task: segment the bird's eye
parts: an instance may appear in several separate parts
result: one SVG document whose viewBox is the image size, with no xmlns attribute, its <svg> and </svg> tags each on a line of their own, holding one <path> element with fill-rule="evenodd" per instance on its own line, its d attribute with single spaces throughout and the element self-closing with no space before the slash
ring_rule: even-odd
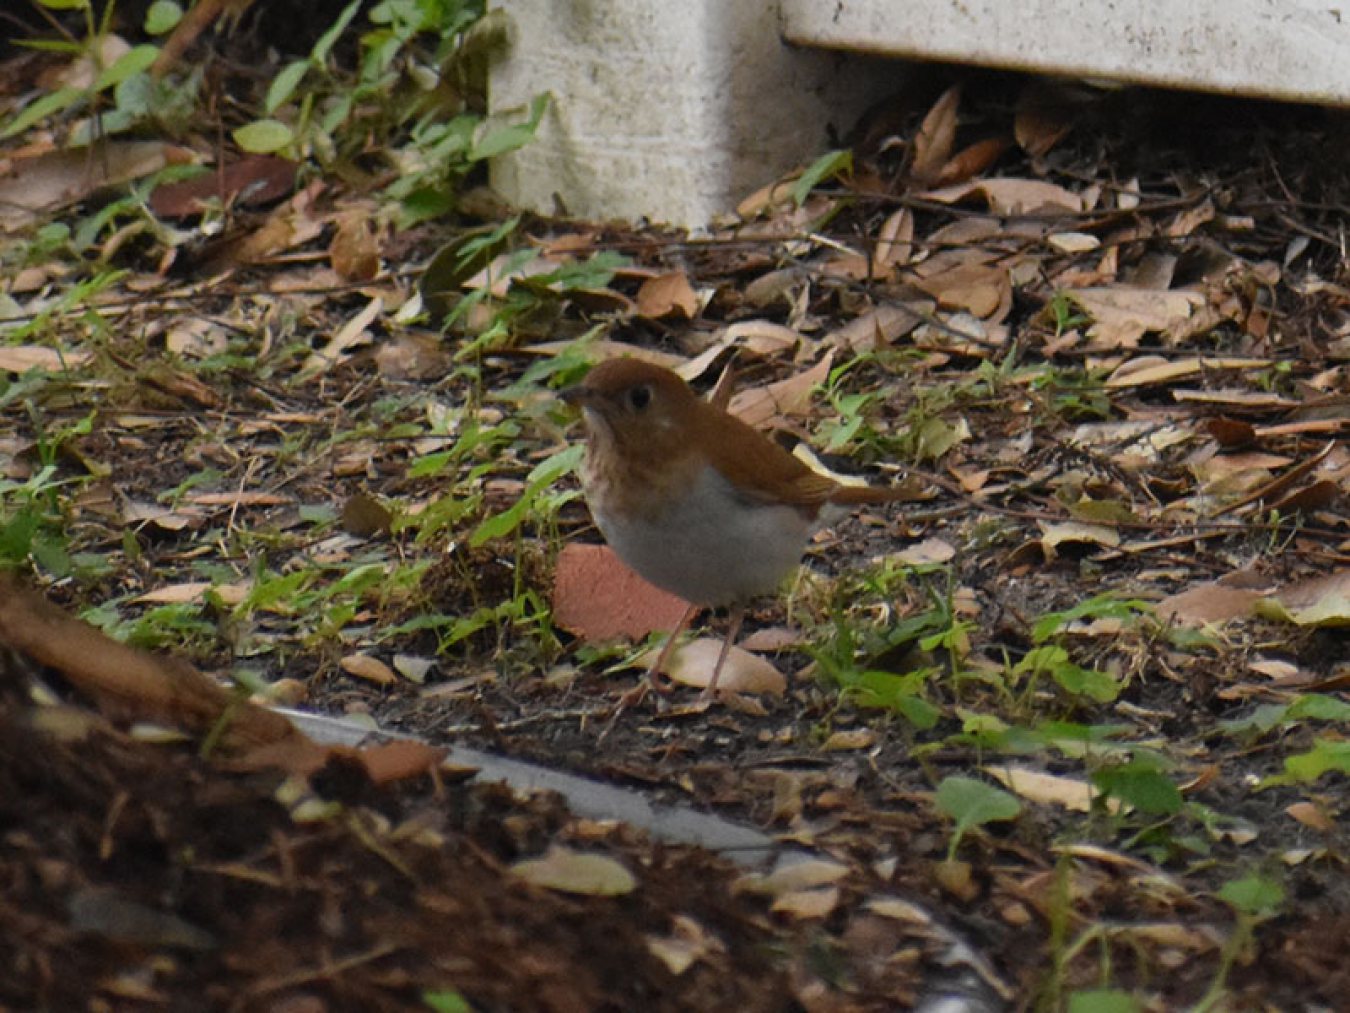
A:
<svg viewBox="0 0 1350 1013">
<path fill-rule="evenodd" d="M 640 385 L 632 388 L 629 392 L 628 397 L 629 402 L 634 409 L 640 411 L 646 408 L 651 399 L 651 389 L 645 385 Z"/>
</svg>

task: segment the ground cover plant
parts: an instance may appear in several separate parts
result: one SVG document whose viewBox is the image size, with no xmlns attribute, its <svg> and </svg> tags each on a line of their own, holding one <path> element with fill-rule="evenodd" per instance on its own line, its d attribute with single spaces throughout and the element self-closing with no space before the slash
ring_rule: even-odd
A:
<svg viewBox="0 0 1350 1013">
<path fill-rule="evenodd" d="M 1130 90 L 1111 93 L 954 69 L 934 71 L 834 151 L 754 194 L 706 235 L 539 217 L 507 208 L 483 186 L 487 160 L 529 140 L 547 105 L 490 116 L 482 100 L 483 67 L 510 33 L 473 3 L 320 4 L 308 35 L 277 44 L 281 3 L 205 33 L 169 3 L 99 9 L 56 3 L 29 27 L 38 46 L 6 49 L 0 124 L 0 563 L 10 574 L 0 606 L 0 1005 L 262 1008 L 895 1009 L 940 986 L 947 931 L 972 948 L 981 992 L 1014 1009 L 1336 1009 L 1347 989 L 1347 682 L 1350 293 L 1344 233 L 1350 196 L 1337 113 Z M 722 620 L 701 616 L 672 693 L 617 712 L 673 603 L 632 584 L 601 549 L 576 485 L 580 432 L 556 393 L 610 354 L 649 356 L 827 469 L 906 492 L 819 535 L 783 596 L 757 601 L 721 703 L 696 703 Z M 575 817 L 556 800 L 467 785 L 425 753 L 378 762 L 341 752 L 258 752 L 277 726 L 230 738 L 248 699 L 342 715 L 442 742 L 465 742 L 732 816 L 813 855 L 794 875 L 763 876 L 621 825 Z M 173 685 L 188 661 L 215 684 L 183 743 L 183 705 L 156 707 L 146 685 Z M 80 677 L 113 655 L 149 680 L 115 699 Z M 122 656 L 68 624 L 75 615 L 114 641 L 155 654 Z"/>
</svg>

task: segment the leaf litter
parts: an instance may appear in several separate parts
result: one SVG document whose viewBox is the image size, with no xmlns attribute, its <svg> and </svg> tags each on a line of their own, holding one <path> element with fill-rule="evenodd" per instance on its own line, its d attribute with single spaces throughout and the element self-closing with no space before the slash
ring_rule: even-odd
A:
<svg viewBox="0 0 1350 1013">
<path fill-rule="evenodd" d="M 921 994 L 936 962 L 928 911 L 964 933 L 1014 1006 L 1096 984 L 1105 951 L 1116 983 L 1159 1010 L 1198 1002 L 1217 975 L 1237 917 L 1220 888 L 1274 862 L 1293 902 L 1257 925 L 1225 982 L 1238 1008 L 1336 1002 L 1347 986 L 1339 945 L 1349 924 L 1342 752 L 1350 530 L 1345 523 L 1348 307 L 1334 211 L 1348 200 L 1314 112 L 1279 128 L 1249 122 L 1244 104 L 1172 103 L 1143 91 L 1108 98 L 1026 84 L 1014 121 L 972 80 L 918 110 L 866 124 L 849 172 L 795 201 L 796 178 L 769 184 L 712 236 L 529 219 L 513 243 L 438 276 L 438 296 L 463 309 L 447 340 L 419 321 L 415 272 L 447 237 L 426 225 L 399 235 L 351 224 L 365 193 L 321 180 L 261 215 L 239 210 L 222 241 L 170 251 L 107 246 L 127 275 L 87 299 L 116 337 L 100 343 L 86 316 L 62 312 L 44 283 L 10 289 L 6 320 L 50 322 L 0 347 L 10 383 L 52 376 L 37 393 L 44 429 L 6 399 L 3 480 L 28 483 L 53 470 L 79 486 L 70 558 L 30 536 L 45 591 L 126 640 L 171 646 L 212 671 L 250 670 L 307 695 L 306 706 L 469 741 L 727 811 L 829 857 L 830 877 L 758 897 L 708 854 L 656 846 L 625 827 L 590 828 L 549 799 L 460 787 L 426 753 L 367 761 L 297 741 L 237 768 L 224 758 L 249 721 L 226 721 L 221 757 L 131 738 L 118 723 L 148 720 L 208 737 L 241 696 L 124 680 L 173 663 L 118 656 L 42 611 L 4 630 L 4 704 L 7 930 L 31 961 L 8 1001 L 75 1002 L 89 993 L 155 1002 L 192 994 L 245 1006 L 315 996 L 337 1008 L 393 1006 L 445 985 L 488 1007 L 894 1008 Z M 835 447 L 826 468 L 916 487 L 914 499 L 822 532 L 787 600 L 757 603 L 757 626 L 790 629 L 768 666 L 786 685 L 753 709 L 661 707 L 604 720 L 634 678 L 609 664 L 658 619 L 608 629 L 560 617 L 587 598 L 584 581 L 553 609 L 563 634 L 538 632 L 571 550 L 597 540 L 568 481 L 531 479 L 566 440 L 542 382 L 629 350 L 686 370 L 701 385 L 733 361 L 728 406 L 784 438 Z M 939 791 L 984 773 L 1023 804 L 938 805 Z M 340 526 L 343 504 L 360 497 L 389 509 L 379 524 Z M 16 203 L 29 221 L 37 208 L 88 196 L 72 182 Z M 1052 983 L 1056 924 L 1082 943 Z M 31 688 L 51 680 L 75 697 L 34 707 Z M 845 970 L 826 977 L 810 953 L 823 940 Z M 436 659 L 420 681 L 401 676 L 402 656 Z M 55 943 L 78 930 L 92 944 L 59 959 Z M 193 854 L 187 876 L 166 856 Z"/>
</svg>

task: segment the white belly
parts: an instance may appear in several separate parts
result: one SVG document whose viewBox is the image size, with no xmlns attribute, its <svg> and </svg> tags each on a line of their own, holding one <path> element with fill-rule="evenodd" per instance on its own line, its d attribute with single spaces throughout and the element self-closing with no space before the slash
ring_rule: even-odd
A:
<svg viewBox="0 0 1350 1013">
<path fill-rule="evenodd" d="M 611 547 L 628 566 L 653 584 L 697 605 L 718 606 L 774 591 L 799 562 L 813 525 L 798 509 L 785 506 L 765 506 L 744 502 L 715 470 L 704 467 L 690 495 L 660 513 L 643 519 L 619 518 L 593 510 L 594 519 Z"/>
</svg>

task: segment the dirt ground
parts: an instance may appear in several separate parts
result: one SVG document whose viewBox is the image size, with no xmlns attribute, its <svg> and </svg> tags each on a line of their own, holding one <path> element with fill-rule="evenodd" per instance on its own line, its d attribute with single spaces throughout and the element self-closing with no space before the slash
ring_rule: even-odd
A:
<svg viewBox="0 0 1350 1013">
<path fill-rule="evenodd" d="M 53 330 L 98 347 L 98 357 L 29 396 L 10 367 L 0 406 L 0 478 L 22 484 L 48 465 L 80 490 L 58 509 L 71 555 L 98 553 L 107 565 L 60 576 L 32 554 L 0 602 L 0 1010 L 807 1010 L 903 1010 L 953 987 L 952 937 L 970 947 L 972 1009 L 1350 1010 L 1350 843 L 1343 767 L 1285 781 L 1289 757 L 1345 739 L 1346 625 L 1235 612 L 1198 640 L 1181 592 L 1276 594 L 1345 575 L 1350 274 L 1345 249 L 1350 193 L 1345 118 L 1330 112 L 1130 90 L 1083 104 L 1067 137 L 1035 156 L 1008 142 L 955 185 L 985 185 L 959 197 L 914 182 L 886 142 L 942 108 L 938 85 L 862 129 L 851 176 L 823 184 L 804 208 L 771 202 L 712 236 L 525 217 L 519 241 L 561 259 L 622 252 L 628 263 L 595 285 L 537 292 L 506 342 L 465 355 L 474 321 L 447 335 L 382 318 L 371 341 L 340 348 L 317 374 L 294 349 L 319 349 L 377 294 L 390 308 L 413 295 L 425 265 L 475 221 L 424 225 L 384 238 L 378 279 L 335 285 L 324 247 L 351 195 L 336 187 L 314 242 L 214 279 L 163 277 L 143 249 L 118 253 L 130 274 L 103 309 L 116 323 L 96 341 L 74 317 Z M 579 437 L 550 394 L 570 367 L 562 345 L 586 334 L 688 363 L 747 321 L 759 329 L 727 344 L 743 391 L 801 378 L 828 355 L 859 364 L 766 420 L 783 435 L 823 445 L 863 394 L 866 432 L 822 456 L 837 470 L 914 485 L 913 500 L 863 511 L 819 537 L 789 595 L 756 603 L 746 634 L 785 634 L 787 647 L 763 652 L 786 677 L 786 691 L 700 709 L 689 686 L 614 714 L 640 671 L 615 664 L 632 653 L 553 626 L 548 614 L 560 546 L 599 540 L 579 496 L 476 545 L 471 532 L 528 495 L 530 471 Z M 610 820 L 576 817 L 556 796 L 519 794 L 438 765 L 439 754 L 309 747 L 226 689 L 243 668 L 268 686 L 254 694 L 445 744 L 465 743 L 740 821 L 813 858 L 780 878 Z M 1043 640 L 1037 623 L 1107 591 L 1175 618 L 1066 620 L 1055 638 L 1078 667 L 1111 676 L 1109 696 L 1013 671 Z M 953 775 L 999 783 L 1013 769 L 1061 779 L 1018 789 L 1020 814 L 956 831 L 935 797 Z M 1072 804 L 1056 793 L 1120 761 L 1158 763 L 1184 804 Z M 1008 133 L 1017 78 L 950 72 L 965 85 L 960 131 Z M 996 181 L 1101 198 L 1074 211 L 999 207 Z M 177 320 L 227 322 L 233 355 L 202 358 L 170 344 Z M 885 705 L 840 685 L 861 673 L 926 674 L 911 701 Z M 507 439 L 419 472 L 472 425 L 514 427 Z M 1279 883 L 1282 899 L 1247 916 L 1225 887 L 1248 875 Z M 652 309 L 648 282 L 679 275 L 698 297 L 692 310 Z M 884 225 L 912 230 L 913 260 L 876 266 Z M 1234 726 L 1317 692 L 1321 716 Z M 355 581 L 362 571 L 413 576 L 324 599 L 314 589 Z M 75 615 L 148 653 L 122 655 L 71 619 Z M 223 594 L 268 578 L 284 589 L 265 602 Z M 512 605 L 452 639 L 444 622 Z M 952 551 L 925 563 L 897 556 L 920 544 Z M 394 672 L 403 657 L 430 662 L 416 679 Z M 919 315 L 897 325 L 877 309 L 903 304 Z M 394 515 L 359 524 L 357 503 Z M 47 435 L 72 433 L 49 462 Z M 899 634 L 925 616 L 924 637 Z"/>
</svg>

